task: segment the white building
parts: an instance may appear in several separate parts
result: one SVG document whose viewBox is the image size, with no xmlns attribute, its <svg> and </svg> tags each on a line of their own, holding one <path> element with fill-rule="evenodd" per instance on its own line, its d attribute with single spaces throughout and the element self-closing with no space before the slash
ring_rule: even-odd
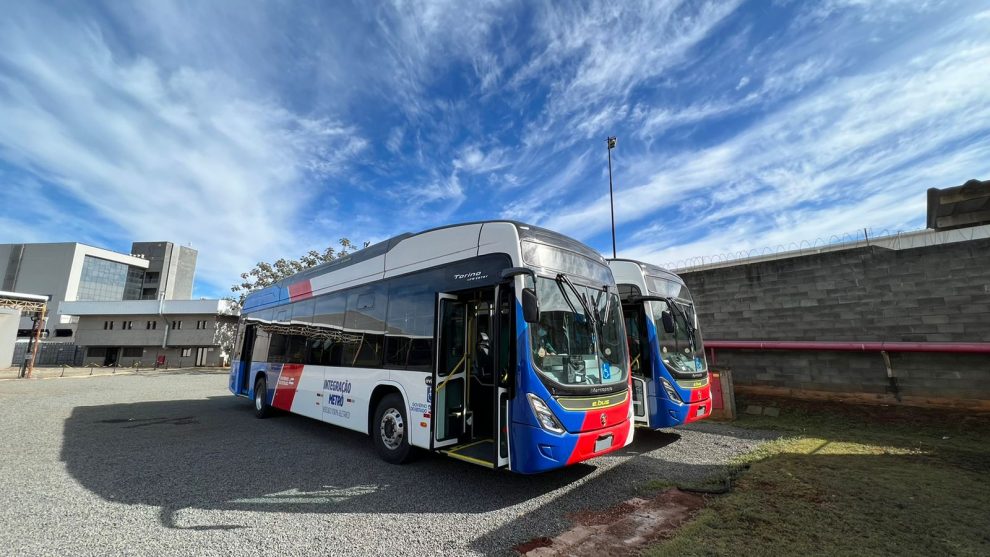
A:
<svg viewBox="0 0 990 557">
<path fill-rule="evenodd" d="M 172 367 L 205 366 L 226 366 L 234 340 L 239 312 L 238 306 L 227 300 L 206 299 L 194 300 L 74 301 L 59 304 L 58 314 L 63 317 L 72 316 L 78 319 L 75 343 L 86 351 L 83 363 L 110 366 L 115 365 L 123 367 L 138 365 L 145 367 L 157 364 Z"/>
<path fill-rule="evenodd" d="M 50 308 L 55 309 L 62 301 L 104 301 L 174 299 L 191 299 L 197 252 L 193 249 L 175 245 L 169 242 L 134 242 L 130 255 L 79 243 L 62 243 L 14 244 L 0 244 L 0 290 L 48 296 Z M 71 340 L 75 322 L 67 315 L 50 317 L 45 325 L 45 338 Z M 26 337 L 32 325 L 30 318 L 22 316 L 19 328 L 21 337 Z"/>
</svg>

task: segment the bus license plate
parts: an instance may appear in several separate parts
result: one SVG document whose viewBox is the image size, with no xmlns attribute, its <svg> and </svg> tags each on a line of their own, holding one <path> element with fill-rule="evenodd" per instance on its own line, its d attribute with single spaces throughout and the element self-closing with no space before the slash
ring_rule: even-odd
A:
<svg viewBox="0 0 990 557">
<path fill-rule="evenodd" d="M 610 434 L 597 438 L 594 451 L 597 453 L 607 449 L 611 447 L 612 443 L 613 436 Z"/>
<path fill-rule="evenodd" d="M 703 416 L 705 413 L 706 407 L 703 405 L 698 407 L 696 414 L 696 416 Z"/>
</svg>

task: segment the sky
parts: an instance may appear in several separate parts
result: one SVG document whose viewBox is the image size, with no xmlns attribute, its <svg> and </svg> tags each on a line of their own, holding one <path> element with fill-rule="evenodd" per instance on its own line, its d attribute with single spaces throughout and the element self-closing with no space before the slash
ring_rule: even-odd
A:
<svg viewBox="0 0 990 557">
<path fill-rule="evenodd" d="M 47 2 L 5 0 L 0 34 L 0 243 L 76 241 L 127 252 L 132 241 L 170 241 L 199 250 L 194 297 L 221 297 L 253 264 L 324 248 L 344 237 L 358 243 L 457 222 L 510 218 L 560 231 L 611 255 L 607 136 L 619 138 L 611 153 L 618 255 L 673 267 L 684 266 L 704 256 L 744 252 L 851 234 L 925 228 L 926 190 L 990 176 L 990 3 L 886 0 L 573 2 L 405 0 L 389 2 L 241 2 L 237 1 Z"/>
</svg>

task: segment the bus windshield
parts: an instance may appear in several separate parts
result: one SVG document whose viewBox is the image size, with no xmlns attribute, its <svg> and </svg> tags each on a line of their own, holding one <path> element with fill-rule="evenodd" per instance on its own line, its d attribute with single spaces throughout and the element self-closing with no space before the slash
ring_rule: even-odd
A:
<svg viewBox="0 0 990 557">
<path fill-rule="evenodd" d="M 697 320 L 694 303 L 686 286 L 678 282 L 658 277 L 648 277 L 651 294 L 664 297 L 666 301 L 652 301 L 652 316 L 657 330 L 660 353 L 665 365 L 673 374 L 685 377 L 693 377 L 707 370 L 701 334 L 697 326 Z M 662 322 L 662 314 L 669 311 L 676 328 L 673 333 L 665 333 Z"/>
<path fill-rule="evenodd" d="M 556 278 L 538 277 L 536 281 L 540 310 L 540 322 L 531 326 L 531 344 L 533 360 L 536 368 L 543 378 L 568 389 L 587 387 L 590 392 L 600 392 L 593 387 L 613 387 L 626 384 L 626 354 L 621 322 L 621 305 L 616 293 L 572 283 L 562 274 Z"/>
</svg>

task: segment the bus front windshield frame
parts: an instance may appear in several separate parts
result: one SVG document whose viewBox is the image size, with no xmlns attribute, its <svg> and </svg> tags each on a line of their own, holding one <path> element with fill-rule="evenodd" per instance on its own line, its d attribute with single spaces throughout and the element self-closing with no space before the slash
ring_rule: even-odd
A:
<svg viewBox="0 0 990 557">
<path fill-rule="evenodd" d="M 540 307 L 540 322 L 530 325 L 532 362 L 541 379 L 553 394 L 604 394 L 621 390 L 627 386 L 627 367 L 625 339 L 622 322 L 620 300 L 614 289 L 595 288 L 571 281 L 563 274 L 554 278 L 536 276 L 536 289 Z"/>
<path fill-rule="evenodd" d="M 652 316 L 657 333 L 659 354 L 666 367 L 675 377 L 686 378 L 694 378 L 708 371 L 701 333 L 698 326 L 696 311 L 692 297 L 686 286 L 676 281 L 658 277 L 648 277 L 651 294 L 665 298 L 665 301 L 653 301 L 647 302 L 651 308 L 648 314 Z M 675 326 L 674 333 L 666 333 L 663 326 L 662 316 L 665 311 L 670 313 Z"/>
</svg>

